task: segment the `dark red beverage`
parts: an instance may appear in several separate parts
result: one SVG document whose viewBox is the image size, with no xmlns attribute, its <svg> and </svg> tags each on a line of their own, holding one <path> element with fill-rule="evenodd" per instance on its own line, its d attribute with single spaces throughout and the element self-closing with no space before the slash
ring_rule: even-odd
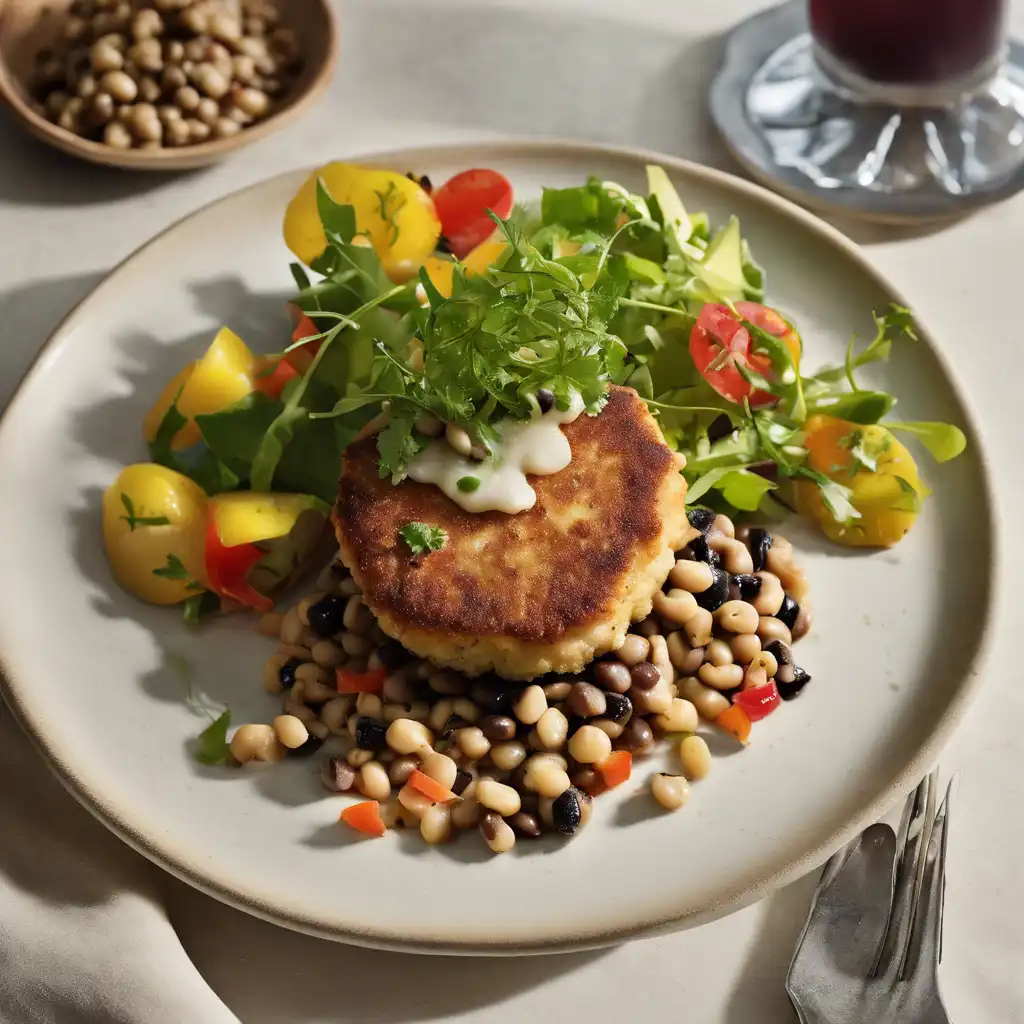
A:
<svg viewBox="0 0 1024 1024">
<path fill-rule="evenodd" d="M 1007 0 L 809 0 L 810 25 L 815 42 L 843 67 L 875 82 L 905 85 L 930 85 L 971 77 L 995 66 L 1002 42 Z"/>
</svg>

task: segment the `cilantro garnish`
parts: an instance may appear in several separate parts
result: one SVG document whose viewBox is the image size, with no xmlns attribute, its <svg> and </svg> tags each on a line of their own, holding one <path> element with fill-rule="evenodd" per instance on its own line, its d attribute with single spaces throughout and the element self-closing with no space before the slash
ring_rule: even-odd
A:
<svg viewBox="0 0 1024 1024">
<path fill-rule="evenodd" d="M 442 528 L 421 522 L 413 521 L 402 527 L 399 532 L 402 537 L 414 555 L 421 555 L 442 549 L 447 541 L 447 534 Z"/>
<path fill-rule="evenodd" d="M 173 554 L 168 554 L 166 565 L 153 571 L 154 575 L 170 580 L 179 581 L 186 581 L 187 589 L 200 591 L 204 589 L 202 584 L 192 579 L 180 558 Z"/>
<path fill-rule="evenodd" d="M 130 531 L 134 532 L 138 526 L 155 526 L 170 525 L 170 520 L 165 516 L 145 516 L 137 514 L 132 500 L 126 493 L 122 492 L 119 497 L 127 515 L 119 517 L 128 523 Z"/>
</svg>

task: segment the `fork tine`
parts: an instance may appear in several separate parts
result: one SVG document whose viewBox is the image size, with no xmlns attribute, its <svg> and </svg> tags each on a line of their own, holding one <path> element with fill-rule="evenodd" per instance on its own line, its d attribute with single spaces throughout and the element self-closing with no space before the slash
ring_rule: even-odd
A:
<svg viewBox="0 0 1024 1024">
<path fill-rule="evenodd" d="M 903 968 L 915 910 L 923 881 L 923 862 L 927 851 L 929 831 L 934 811 L 937 770 L 923 779 L 906 801 L 898 839 L 897 859 L 894 867 L 893 892 L 889 918 L 883 940 L 880 944 L 871 977 L 877 977 L 890 972 L 895 967 L 898 972 Z"/>
<path fill-rule="evenodd" d="M 914 962 L 908 974 L 926 969 L 935 972 L 941 959 L 945 888 L 945 868 L 951 812 L 951 805 L 960 777 L 956 773 L 950 780 L 942 803 L 936 815 L 929 844 L 925 872 L 925 882 L 914 928 Z"/>
</svg>

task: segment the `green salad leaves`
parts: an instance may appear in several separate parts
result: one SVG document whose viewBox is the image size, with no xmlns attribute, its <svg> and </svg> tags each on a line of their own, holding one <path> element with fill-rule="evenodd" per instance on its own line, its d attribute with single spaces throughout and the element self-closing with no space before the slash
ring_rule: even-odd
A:
<svg viewBox="0 0 1024 1024">
<path fill-rule="evenodd" d="M 849 487 L 811 464 L 806 425 L 822 415 L 869 427 L 890 414 L 897 400 L 886 390 L 860 381 L 863 370 L 888 358 L 896 341 L 917 337 L 910 311 L 896 305 L 875 315 L 875 336 L 863 346 L 852 339 L 842 364 L 809 373 L 795 326 L 762 307 L 766 281 L 735 216 L 714 231 L 706 213 L 688 211 L 662 168 L 650 167 L 644 195 L 594 177 L 576 188 L 545 189 L 539 203 L 514 209 L 509 220 L 494 219 L 505 249 L 486 273 L 472 274 L 453 261 L 450 294 L 442 294 L 426 267 L 404 285 L 391 282 L 372 248 L 356 242 L 356 214 L 318 183 L 317 207 L 328 245 L 308 268 L 291 265 L 298 292 L 293 300 L 321 333 L 295 342 L 313 354 L 305 372 L 288 382 L 278 401 L 256 393 L 220 412 L 195 418 L 203 441 L 198 452 L 176 453 L 170 442 L 185 421 L 173 404 L 150 447 L 155 460 L 187 472 L 211 493 L 239 487 L 307 492 L 333 501 L 342 450 L 376 417 L 380 475 L 398 483 L 429 438 L 421 427 L 436 419 L 462 427 L 485 458 L 494 455 L 500 420 L 534 415 L 538 390 L 548 389 L 563 410 L 578 393 L 589 415 L 600 413 L 610 384 L 628 384 L 647 401 L 671 446 L 685 455 L 689 500 L 732 513 L 773 512 L 793 480 L 814 483 L 825 506 L 840 524 L 858 518 Z M 699 367 L 690 337 L 710 304 L 750 341 L 741 358 L 721 342 Z M 940 462 L 963 452 L 966 441 L 958 427 L 934 422 L 888 421 L 886 427 L 914 437 Z M 401 534 L 415 555 L 444 544 L 425 524 L 409 523 Z M 847 448 L 857 469 L 877 467 L 879 454 L 854 438 Z M 398 211 L 396 193 L 378 195 L 380 215 L 391 222 Z M 470 492 L 479 482 L 469 475 L 458 486 Z M 728 373 L 734 393 L 719 382 Z"/>
</svg>

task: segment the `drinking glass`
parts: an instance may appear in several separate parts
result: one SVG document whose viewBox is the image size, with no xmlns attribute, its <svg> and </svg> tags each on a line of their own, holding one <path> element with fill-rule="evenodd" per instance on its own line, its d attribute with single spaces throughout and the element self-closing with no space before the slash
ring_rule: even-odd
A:
<svg viewBox="0 0 1024 1024">
<path fill-rule="evenodd" d="M 747 117 L 760 132 L 778 169 L 799 171 L 818 191 L 863 190 L 889 196 L 897 213 L 900 198 L 934 198 L 951 208 L 980 201 L 988 194 L 1004 193 L 1024 165 L 1024 70 L 1017 64 L 1021 50 L 1007 48 L 1007 0 L 807 0 L 807 31 L 794 36 L 773 51 L 751 77 L 746 96 Z"/>
</svg>

